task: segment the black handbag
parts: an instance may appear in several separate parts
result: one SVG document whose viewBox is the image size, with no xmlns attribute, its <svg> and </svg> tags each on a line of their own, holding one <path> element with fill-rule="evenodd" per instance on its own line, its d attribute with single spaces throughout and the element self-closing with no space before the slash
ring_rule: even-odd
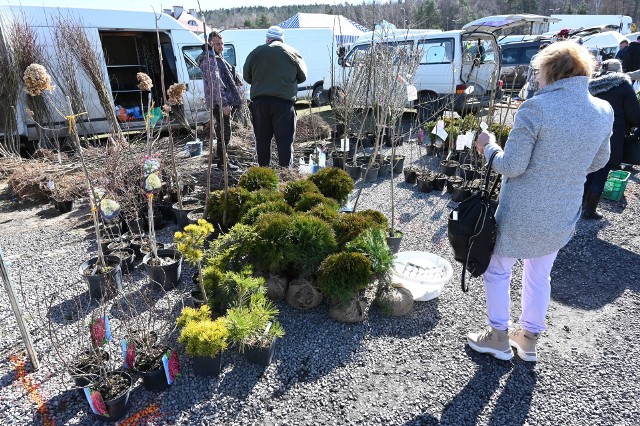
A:
<svg viewBox="0 0 640 426">
<path fill-rule="evenodd" d="M 463 267 L 461 279 L 461 287 L 464 292 L 468 292 L 468 283 L 464 280 L 467 270 L 473 278 L 483 274 L 488 267 L 495 244 L 497 231 L 497 226 L 495 218 L 497 203 L 491 200 L 494 191 L 497 185 L 498 176 L 489 191 L 490 175 L 493 159 L 498 152 L 494 152 L 489 159 L 482 189 L 464 200 L 450 213 L 448 223 L 448 238 L 453 251 L 455 260 L 461 263 Z"/>
<path fill-rule="evenodd" d="M 636 128 L 630 135 L 625 136 L 623 147 L 622 163 L 634 165 L 640 165 L 640 128 Z"/>
</svg>

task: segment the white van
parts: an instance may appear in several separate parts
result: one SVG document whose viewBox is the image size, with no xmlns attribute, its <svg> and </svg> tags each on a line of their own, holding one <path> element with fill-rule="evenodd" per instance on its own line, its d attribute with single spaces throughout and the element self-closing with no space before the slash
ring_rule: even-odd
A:
<svg viewBox="0 0 640 426">
<path fill-rule="evenodd" d="M 328 78 L 329 68 L 332 58 L 336 59 L 336 49 L 333 31 L 327 28 L 284 29 L 284 42 L 294 48 L 300 53 L 308 68 L 307 80 L 298 87 L 297 99 L 313 99 L 316 104 L 321 104 L 325 101 L 322 97 L 323 82 Z M 225 58 L 231 65 L 236 67 L 238 73 L 242 75 L 244 63 L 250 52 L 258 46 L 265 43 L 266 29 L 234 29 L 222 31 L 224 50 L 223 54 Z M 250 85 L 245 82 L 245 90 L 248 99 Z"/>
<path fill-rule="evenodd" d="M 177 122 L 205 122 L 209 116 L 201 99 L 203 95 L 202 81 L 189 80 L 189 69 L 194 66 L 189 55 L 190 50 L 201 49 L 202 42 L 195 34 L 168 15 L 144 11 L 112 10 L 97 8 L 46 7 L 40 6 L 0 6 L 0 54 L 8 54 L 6 47 L 11 39 L 10 29 L 13 24 L 30 26 L 43 50 L 45 65 L 57 88 L 50 97 L 60 111 L 67 111 L 64 95 L 68 83 L 57 67 L 60 62 L 59 52 L 68 52 L 68 48 L 57 49 L 55 34 L 58 21 L 70 23 L 85 35 L 93 47 L 105 77 L 104 82 L 114 110 L 118 113 L 120 107 L 127 109 L 138 107 L 147 110 L 147 99 L 137 87 L 136 72 L 144 72 L 150 76 L 154 85 L 151 92 L 155 106 L 162 106 L 162 99 L 157 29 L 159 33 L 160 45 L 164 60 L 164 90 L 174 83 L 186 83 L 188 88 L 183 100 L 184 108 L 182 112 L 175 111 Z M 22 87 L 18 87 L 18 100 L 17 105 L 7 105 L 4 99 L 0 99 L 0 137 L 6 137 L 6 131 L 19 136 L 23 142 L 37 140 L 44 133 L 36 131 L 36 123 L 27 115 L 27 96 Z M 98 134 L 109 133 L 111 129 L 94 85 L 77 63 L 75 76 L 88 114 L 78 118 L 80 134 Z M 51 115 L 53 123 L 46 123 L 45 137 L 62 138 L 67 135 L 67 123 L 58 113 L 52 110 Z M 144 130 L 145 119 L 131 117 L 119 124 L 123 130 Z M 7 115 L 12 106 L 16 107 L 16 122 L 5 129 Z M 24 70 L 19 70 L 21 77 Z"/>
<path fill-rule="evenodd" d="M 372 44 L 384 43 L 392 47 L 405 46 L 418 50 L 421 56 L 420 64 L 412 83 L 418 91 L 418 100 L 417 104 L 421 121 L 430 120 L 444 109 L 452 109 L 461 113 L 487 106 L 492 98 L 498 100 L 503 96 L 500 78 L 500 57 L 496 34 L 505 30 L 529 23 L 544 22 L 549 17 L 534 15 L 503 15 L 479 19 L 468 24 L 461 30 L 446 31 L 422 30 L 397 30 L 387 33 L 364 36 L 357 40 L 349 53 L 340 61 L 341 69 L 334 73 L 331 84 L 324 87 L 332 93 L 348 75 L 351 60 L 358 51 L 370 49 Z"/>
</svg>

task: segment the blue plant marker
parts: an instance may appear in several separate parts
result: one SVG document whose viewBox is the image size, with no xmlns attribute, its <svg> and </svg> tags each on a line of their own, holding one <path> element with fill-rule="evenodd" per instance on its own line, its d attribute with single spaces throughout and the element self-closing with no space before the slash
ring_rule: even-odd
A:
<svg viewBox="0 0 640 426">
<path fill-rule="evenodd" d="M 163 366 L 166 378 L 169 385 L 171 385 L 173 381 L 172 381 L 170 377 L 169 370 L 168 359 L 167 354 L 164 354 L 162 358 Z"/>
<path fill-rule="evenodd" d="M 127 351 L 127 342 L 125 338 L 121 339 L 121 345 L 122 355 L 124 367 L 125 369 L 129 369 L 130 367 L 127 363 L 127 355 L 126 357 Z"/>
<path fill-rule="evenodd" d="M 105 337 L 107 342 L 109 342 L 112 340 L 112 336 L 109 318 L 108 314 L 105 314 L 104 319 L 105 323 L 105 327 L 106 331 L 105 330 L 106 335 Z"/>
</svg>

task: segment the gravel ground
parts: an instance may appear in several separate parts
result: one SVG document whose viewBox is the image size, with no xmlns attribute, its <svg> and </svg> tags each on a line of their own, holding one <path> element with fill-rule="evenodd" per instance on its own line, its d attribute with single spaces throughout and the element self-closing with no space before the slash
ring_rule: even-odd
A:
<svg viewBox="0 0 640 426">
<path fill-rule="evenodd" d="M 552 300 L 548 317 L 549 329 L 539 340 L 539 363 L 525 363 L 516 358 L 508 363 L 472 351 L 465 345 L 465 335 L 485 326 L 484 297 L 480 279 L 472 281 L 468 295 L 459 289 L 460 267 L 454 263 L 446 237 L 446 217 L 453 204 L 447 194 L 420 194 L 415 187 L 405 184 L 402 175 L 395 177 L 397 227 L 405 232 L 401 250 L 422 250 L 436 253 L 454 264 L 454 277 L 437 300 L 417 303 L 406 317 L 388 318 L 373 307 L 366 322 L 354 325 L 337 323 L 329 318 L 327 305 L 306 313 L 281 304 L 279 318 L 287 333 L 277 346 L 274 361 L 267 369 L 250 364 L 242 356 L 229 350 L 223 355 L 224 371 L 218 379 L 194 377 L 190 362 L 172 333 L 171 342 L 180 351 L 184 374 L 166 392 L 146 392 L 137 376 L 126 418 L 140 412 L 144 417 L 137 424 L 270 425 L 376 425 L 484 424 L 501 425 L 638 425 L 640 392 L 640 344 L 637 337 L 640 307 L 640 233 L 637 219 L 640 214 L 640 184 L 636 167 L 621 201 L 601 203 L 605 219 L 598 222 L 579 221 L 575 238 L 560 253 L 552 275 Z M 67 316 L 77 304 L 88 304 L 87 289 L 78 272 L 78 266 L 96 250 L 90 235 L 86 203 L 69 214 L 59 215 L 49 206 L 21 207 L 5 197 L 0 204 L 0 244 L 17 288 L 43 367 L 34 373 L 28 364 L 24 375 L 20 366 L 24 350 L 5 292 L 0 292 L 0 406 L 4 424 L 94 424 L 94 419 L 85 400 L 72 387 L 72 379 L 59 367 L 59 357 L 71 359 L 78 348 L 72 342 L 59 353 L 52 349 L 44 319 L 49 305 L 56 333 L 64 334 L 87 319 Z M 390 215 L 389 178 L 365 185 L 357 209 L 376 208 Z M 180 299 L 192 289 L 190 267 L 185 268 L 181 285 L 162 297 L 169 311 L 180 312 Z M 514 270 L 512 317 L 518 319 L 521 263 Z M 142 271 L 137 269 L 125 286 L 129 294 L 147 288 Z M 171 242 L 175 224 L 158 232 L 160 241 Z M 122 363 L 115 341 L 110 347 L 114 365 Z M 406 145 L 400 149 L 409 158 L 417 160 L 419 156 Z M 114 334 L 121 318 L 113 313 Z"/>
</svg>

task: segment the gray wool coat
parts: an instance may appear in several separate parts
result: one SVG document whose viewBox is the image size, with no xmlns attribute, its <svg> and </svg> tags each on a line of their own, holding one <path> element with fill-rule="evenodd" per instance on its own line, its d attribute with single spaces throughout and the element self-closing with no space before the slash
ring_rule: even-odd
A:
<svg viewBox="0 0 640 426">
<path fill-rule="evenodd" d="M 539 90 L 535 96 L 522 104 L 518 111 L 504 151 L 494 141 L 487 145 L 484 152 L 487 159 L 497 151 L 492 168 L 503 176 L 498 208 L 496 214 L 498 229 L 494 255 L 524 259 L 540 257 L 557 251 L 570 241 L 581 212 L 581 202 L 586 175 L 605 166 L 610 154 L 609 143 L 613 122 L 613 110 L 608 103 L 589 94 L 589 77 L 570 77 L 550 84 Z"/>
</svg>

